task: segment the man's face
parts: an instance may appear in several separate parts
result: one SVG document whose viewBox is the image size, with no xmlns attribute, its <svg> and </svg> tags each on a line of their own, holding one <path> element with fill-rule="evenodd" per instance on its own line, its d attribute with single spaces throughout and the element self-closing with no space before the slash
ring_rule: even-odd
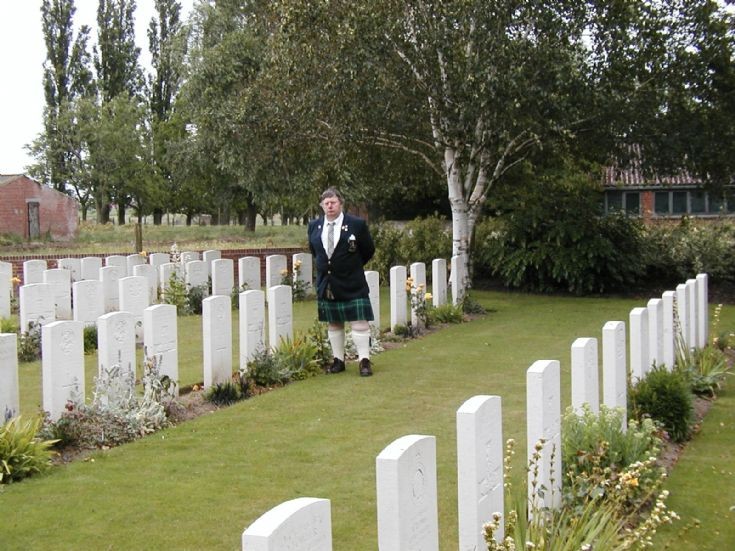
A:
<svg viewBox="0 0 735 551">
<path fill-rule="evenodd" d="M 338 197 L 327 197 L 321 201 L 321 206 L 328 220 L 332 220 L 339 216 L 342 208 L 342 204 Z"/>
</svg>

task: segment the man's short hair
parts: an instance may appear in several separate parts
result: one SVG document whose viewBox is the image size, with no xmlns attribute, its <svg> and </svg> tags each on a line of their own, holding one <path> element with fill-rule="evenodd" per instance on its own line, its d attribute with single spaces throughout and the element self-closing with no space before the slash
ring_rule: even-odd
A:
<svg viewBox="0 0 735 551">
<path fill-rule="evenodd" d="M 339 203 L 344 203 L 344 199 L 342 195 L 339 190 L 335 187 L 330 187 L 323 191 L 320 197 L 320 203 L 325 199 L 335 197 L 341 202 Z"/>
</svg>

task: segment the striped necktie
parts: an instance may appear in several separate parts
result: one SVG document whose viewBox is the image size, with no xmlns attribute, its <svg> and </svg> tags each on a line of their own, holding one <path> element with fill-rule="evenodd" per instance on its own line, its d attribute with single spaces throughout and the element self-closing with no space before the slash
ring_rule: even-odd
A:
<svg viewBox="0 0 735 551">
<path fill-rule="evenodd" d="M 333 234 L 335 222 L 328 222 L 327 239 L 327 253 L 330 258 L 334 250 L 334 234 Z"/>
</svg>

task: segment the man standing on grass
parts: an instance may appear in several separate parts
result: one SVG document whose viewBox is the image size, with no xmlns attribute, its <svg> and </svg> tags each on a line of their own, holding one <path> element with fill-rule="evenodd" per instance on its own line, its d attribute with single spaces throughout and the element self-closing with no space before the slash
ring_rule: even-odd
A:
<svg viewBox="0 0 735 551">
<path fill-rule="evenodd" d="M 369 321 L 374 319 L 369 296 L 369 289 L 364 272 L 364 266 L 373 256 L 375 247 L 365 221 L 343 212 L 344 198 L 336 188 L 330 187 L 322 193 L 319 201 L 325 215 L 310 222 L 308 228 L 309 247 L 315 260 L 317 272 L 316 288 L 318 303 L 318 320 L 328 322 L 328 335 L 334 358 L 327 372 L 333 374 L 345 371 L 345 321 L 351 323 L 353 341 L 357 350 L 359 362 L 359 374 L 364 377 L 372 375 L 370 359 L 370 332 Z"/>
</svg>

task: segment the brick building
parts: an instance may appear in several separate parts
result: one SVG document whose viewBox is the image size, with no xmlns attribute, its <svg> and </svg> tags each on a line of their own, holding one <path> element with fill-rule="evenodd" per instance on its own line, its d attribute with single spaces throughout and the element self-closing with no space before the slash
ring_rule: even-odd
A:
<svg viewBox="0 0 735 551">
<path fill-rule="evenodd" d="M 0 233 L 18 235 L 27 240 L 35 240 L 47 236 L 56 240 L 68 240 L 74 236 L 78 227 L 78 202 L 70 196 L 43 185 L 23 174 L 0 175 Z"/>
</svg>

